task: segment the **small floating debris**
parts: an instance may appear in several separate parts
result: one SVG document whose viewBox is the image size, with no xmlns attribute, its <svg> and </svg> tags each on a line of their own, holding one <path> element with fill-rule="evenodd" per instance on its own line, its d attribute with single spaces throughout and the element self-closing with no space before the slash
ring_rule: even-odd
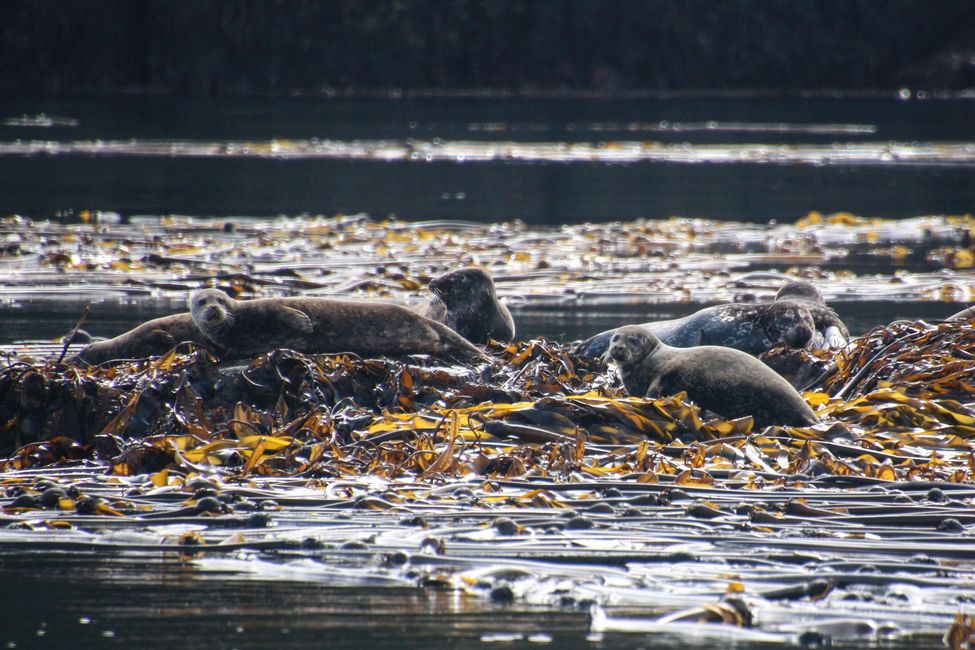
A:
<svg viewBox="0 0 975 650">
<path fill-rule="evenodd" d="M 4 126 L 21 127 L 46 128 L 57 127 L 73 127 L 78 126 L 79 120 L 68 117 L 49 116 L 43 113 L 34 116 L 24 115 L 17 117 L 12 117 L 4 119 L 2 123 Z"/>
</svg>

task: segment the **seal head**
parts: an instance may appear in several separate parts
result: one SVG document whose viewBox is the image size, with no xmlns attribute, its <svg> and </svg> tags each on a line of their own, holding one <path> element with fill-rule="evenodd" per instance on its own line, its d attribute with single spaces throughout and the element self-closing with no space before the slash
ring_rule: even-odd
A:
<svg viewBox="0 0 975 650">
<path fill-rule="evenodd" d="M 429 288 L 433 295 L 429 301 L 417 309 L 418 313 L 448 326 L 472 343 L 485 344 L 489 338 L 501 341 L 511 341 L 515 333 L 515 325 L 509 310 L 497 297 L 494 281 L 487 271 L 476 267 L 468 267 L 448 272 L 430 281 Z"/>
<path fill-rule="evenodd" d="M 235 319 L 232 300 L 227 294 L 215 289 L 204 289 L 192 294 L 188 301 L 190 312 L 195 324 L 207 337 L 216 340 L 223 331 L 232 328 Z"/>
<path fill-rule="evenodd" d="M 809 282 L 797 280 L 786 282 L 776 293 L 773 304 L 780 303 L 800 304 L 806 308 L 812 316 L 814 327 L 810 344 L 802 347 L 837 349 L 844 347 L 850 338 L 850 331 L 834 310 L 828 306 L 819 291 Z"/>
</svg>

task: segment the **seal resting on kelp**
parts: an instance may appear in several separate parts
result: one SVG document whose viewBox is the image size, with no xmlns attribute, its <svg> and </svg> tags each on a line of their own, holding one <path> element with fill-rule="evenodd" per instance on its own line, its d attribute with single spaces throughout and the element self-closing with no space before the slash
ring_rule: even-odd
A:
<svg viewBox="0 0 975 650">
<path fill-rule="evenodd" d="M 190 312 L 193 322 L 206 338 L 227 351 L 225 357 L 242 358 L 251 357 L 279 348 L 287 348 L 307 354 L 351 352 L 363 356 L 395 356 L 415 354 L 426 354 L 446 359 L 470 362 L 486 360 L 484 353 L 445 325 L 419 315 L 404 307 L 388 303 L 344 300 L 310 297 L 269 298 L 239 301 L 216 289 L 203 289 L 190 296 Z"/>
<path fill-rule="evenodd" d="M 764 304 L 744 303 L 728 303 L 705 308 L 682 318 L 645 323 L 638 326 L 654 334 L 660 341 L 670 346 L 685 348 L 703 345 L 722 346 L 736 349 L 754 355 L 760 354 L 783 342 L 794 349 L 808 346 L 815 332 L 815 324 L 809 309 L 802 303 L 784 300 Z M 617 328 L 596 335 L 576 345 L 574 352 L 591 357 L 600 357 L 604 355 Z"/>
<path fill-rule="evenodd" d="M 513 340 L 515 332 L 515 324 L 508 308 L 498 300 L 493 279 L 485 270 L 475 267 L 468 267 L 448 272 L 430 281 L 429 288 L 433 296 L 425 303 L 417 307 L 416 312 L 423 316 L 445 324 L 472 343 L 485 344 L 489 338 L 505 342 Z"/>
<path fill-rule="evenodd" d="M 827 306 L 822 296 L 812 284 L 804 281 L 790 281 L 781 286 L 776 295 L 773 302 L 785 302 L 800 303 L 808 309 L 815 325 L 815 329 L 810 346 L 816 348 L 838 349 L 844 347 L 849 340 L 850 334 L 848 328 L 833 309 Z"/>
<path fill-rule="evenodd" d="M 180 313 L 150 320 L 116 337 L 91 343 L 76 354 L 66 360 L 69 364 L 80 362 L 96 365 L 107 361 L 121 359 L 139 359 L 163 354 L 181 342 L 193 342 L 211 349 L 214 353 L 219 354 L 221 350 L 200 331 L 189 313 Z"/>
<path fill-rule="evenodd" d="M 975 306 L 970 306 L 944 319 L 947 321 L 957 321 L 970 320 L 975 318 Z"/>
<path fill-rule="evenodd" d="M 818 422 L 818 418 L 798 392 L 784 379 L 757 359 L 741 351 L 722 346 L 701 346 L 683 349 L 663 344 L 653 333 L 640 326 L 632 325 L 619 328 L 612 336 L 606 356 L 618 364 L 620 376 L 629 395 L 652 397 L 665 396 L 684 391 L 693 402 L 725 418 L 752 416 L 756 427 L 775 425 L 807 426 Z"/>
</svg>

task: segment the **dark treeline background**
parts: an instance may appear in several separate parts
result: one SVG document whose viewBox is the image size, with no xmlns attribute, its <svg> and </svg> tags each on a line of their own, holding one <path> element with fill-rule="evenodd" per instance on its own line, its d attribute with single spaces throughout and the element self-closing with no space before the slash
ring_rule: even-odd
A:
<svg viewBox="0 0 975 650">
<path fill-rule="evenodd" d="M 484 89 L 512 91 L 585 91 L 724 89 L 887 89 L 905 86 L 943 91 L 975 86 L 975 0 L 339 0 L 316 2 L 305 0 L 1 0 L 0 5 L 0 91 L 24 94 L 57 94 L 123 91 L 171 92 L 195 95 L 334 91 Z"/>
</svg>

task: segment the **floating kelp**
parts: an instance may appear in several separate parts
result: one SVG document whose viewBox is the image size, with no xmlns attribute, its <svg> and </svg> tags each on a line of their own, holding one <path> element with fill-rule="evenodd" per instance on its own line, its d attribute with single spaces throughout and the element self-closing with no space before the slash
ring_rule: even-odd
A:
<svg viewBox="0 0 975 650">
<path fill-rule="evenodd" d="M 489 225 L 457 221 L 405 222 L 393 219 L 373 220 L 363 215 L 277 219 L 235 218 L 204 220 L 178 216 L 148 217 L 80 212 L 81 223 L 35 222 L 15 216 L 0 220 L 0 276 L 3 280 L 0 297 L 8 300 L 71 295 L 96 299 L 139 297 L 184 301 L 189 292 L 202 286 L 218 286 L 236 297 L 307 295 L 380 297 L 402 301 L 417 300 L 431 279 L 443 271 L 474 263 L 491 269 L 501 293 L 514 308 L 574 305 L 629 305 L 668 302 L 747 300 L 771 295 L 787 278 L 783 271 L 815 281 L 828 300 L 877 299 L 975 301 L 970 270 L 972 217 L 922 217 L 897 221 L 812 213 L 794 225 L 752 224 L 680 218 L 534 228 L 519 222 Z M 849 271 L 870 271 L 870 275 L 855 275 Z"/>
<path fill-rule="evenodd" d="M 875 389 L 894 387 L 907 394 L 927 399 L 948 399 L 971 401 L 975 392 L 975 327 L 971 321 L 959 320 L 934 323 L 901 321 L 873 329 L 852 343 L 837 356 L 835 367 L 819 381 L 824 391 L 842 398 L 865 394 Z"/>
<path fill-rule="evenodd" d="M 766 479 L 799 482 L 803 475 L 865 476 L 894 480 L 917 478 L 961 482 L 972 480 L 970 438 L 975 436 L 975 410 L 937 390 L 914 396 L 891 385 L 864 394 L 849 390 L 847 400 L 821 392 L 806 393 L 824 421 L 814 427 L 772 427 L 754 432 L 751 418 L 729 421 L 710 418 L 681 394 L 653 400 L 625 396 L 614 375 L 600 361 L 574 356 L 566 346 L 541 339 L 490 346 L 493 362 L 478 368 L 443 367 L 422 356 L 399 360 L 365 359 L 347 355 L 305 355 L 289 350 L 273 351 L 243 366 L 222 366 L 204 350 L 185 344 L 158 358 L 81 368 L 49 361 L 46 365 L 10 364 L 0 375 L 0 410 L 5 424 L 0 432 L 8 470 L 101 459 L 116 473 L 130 475 L 170 468 L 235 476 L 357 476 L 461 478 L 467 476 L 634 476 L 651 483 L 666 475 L 694 483 L 713 484 L 715 478 L 736 476 L 757 487 Z M 847 347 L 835 362 L 848 375 L 858 371 L 857 350 L 872 350 L 870 341 L 896 337 L 904 325 L 895 324 Z M 955 339 L 966 323 L 923 328 L 929 336 L 916 342 L 918 358 L 926 359 L 924 344 L 956 351 Z M 820 380 L 826 386 L 837 384 L 838 370 Z M 942 336 L 929 335 L 940 327 L 946 328 Z"/>
</svg>

